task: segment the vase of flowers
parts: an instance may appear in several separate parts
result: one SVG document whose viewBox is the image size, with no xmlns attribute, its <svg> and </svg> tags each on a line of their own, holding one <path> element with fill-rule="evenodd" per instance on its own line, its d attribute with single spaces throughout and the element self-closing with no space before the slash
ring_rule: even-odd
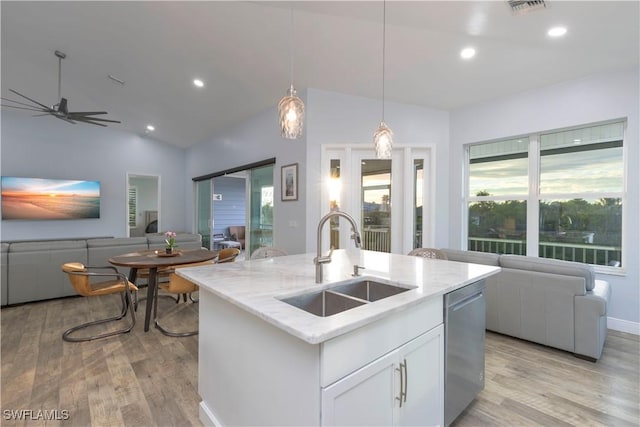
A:
<svg viewBox="0 0 640 427">
<path fill-rule="evenodd" d="M 176 233 L 172 231 L 167 231 L 165 234 L 165 246 L 166 254 L 172 254 L 174 250 L 176 247 L 175 239 L 176 235 Z"/>
</svg>

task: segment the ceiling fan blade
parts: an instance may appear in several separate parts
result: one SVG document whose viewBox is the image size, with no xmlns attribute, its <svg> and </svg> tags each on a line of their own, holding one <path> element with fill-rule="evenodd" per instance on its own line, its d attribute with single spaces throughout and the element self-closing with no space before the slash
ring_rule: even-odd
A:
<svg viewBox="0 0 640 427">
<path fill-rule="evenodd" d="M 108 112 L 104 111 L 85 112 L 77 112 L 73 111 L 75 112 L 70 112 L 67 114 L 72 115 L 81 115 L 86 116 L 95 115 L 99 115 L 108 114 Z"/>
<path fill-rule="evenodd" d="M 24 107 L 9 105 L 2 105 L 2 107 L 6 107 L 10 108 L 26 110 L 31 111 L 43 112 L 46 114 L 50 114 L 48 111 L 34 107 Z"/>
<path fill-rule="evenodd" d="M 78 122 L 90 124 L 106 127 L 106 125 L 101 123 L 99 123 L 89 119 L 73 119 L 75 120 L 79 121 Z"/>
<path fill-rule="evenodd" d="M 0 99 L 1 99 L 8 102 L 12 102 L 12 103 L 27 107 L 35 108 L 39 108 L 37 106 L 14 100 L 2 97 L 0 97 Z M 3 105 L 8 107 L 12 107 L 14 106 L 8 105 Z"/>
<path fill-rule="evenodd" d="M 10 89 L 8 90 L 32 102 L 48 110 L 50 110 L 50 107 L 40 103 L 40 102 L 34 100 L 12 89 Z"/>
<path fill-rule="evenodd" d="M 54 114 L 53 116 L 59 119 L 72 124 L 76 124 L 76 122 L 63 116 L 57 115 Z"/>
<path fill-rule="evenodd" d="M 69 114 L 67 117 L 73 120 L 84 121 L 93 121 L 104 122 L 117 123 L 121 123 L 121 121 L 107 119 L 91 117 L 81 116 L 77 116 Z"/>
</svg>

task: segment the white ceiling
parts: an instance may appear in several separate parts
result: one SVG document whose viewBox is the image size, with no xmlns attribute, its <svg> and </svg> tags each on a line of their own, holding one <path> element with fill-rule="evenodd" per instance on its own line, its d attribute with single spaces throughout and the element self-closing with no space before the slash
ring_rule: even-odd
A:
<svg viewBox="0 0 640 427">
<path fill-rule="evenodd" d="M 58 62 L 53 50 L 63 50 L 62 95 L 69 100 L 70 111 L 107 110 L 110 118 L 123 121 L 110 127 L 142 134 L 147 123 L 155 124 L 154 138 L 185 148 L 268 108 L 273 108 L 276 128 L 276 103 L 285 94 L 290 78 L 291 9 L 294 9 L 294 83 L 297 89 L 314 88 L 380 99 L 382 79 L 382 2 L 354 1 L 251 2 L 227 1 L 52 2 L 1 1 L 2 97 L 17 98 L 7 90 L 11 88 L 49 105 L 57 103 Z M 386 99 L 442 109 L 452 109 L 600 72 L 638 65 L 640 50 L 640 10 L 638 1 L 547 1 L 548 8 L 520 15 L 513 14 L 505 1 L 388 1 L 386 5 Z M 565 25 L 569 32 L 562 39 L 551 39 L 545 32 L 554 25 Z M 477 56 L 471 61 L 460 60 L 459 51 L 470 44 L 476 48 Z M 198 90 L 190 83 L 195 76 L 205 80 L 206 87 Z M 127 82 L 123 86 L 107 78 L 109 74 Z M 55 120 L 49 117 L 32 120 Z"/>
</svg>

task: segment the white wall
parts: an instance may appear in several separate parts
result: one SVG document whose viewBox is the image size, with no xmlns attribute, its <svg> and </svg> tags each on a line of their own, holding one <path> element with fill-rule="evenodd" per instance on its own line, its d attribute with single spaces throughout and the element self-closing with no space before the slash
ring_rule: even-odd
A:
<svg viewBox="0 0 640 427">
<path fill-rule="evenodd" d="M 306 181 L 306 151 L 304 135 L 301 140 L 285 140 L 280 136 L 277 118 L 276 99 L 272 107 L 237 126 L 210 139 L 188 149 L 186 155 L 186 172 L 187 180 L 185 190 L 187 197 L 186 207 L 187 211 L 186 218 L 192 228 L 195 223 L 194 205 L 195 201 L 195 186 L 191 178 L 236 167 L 270 158 L 277 157 L 274 171 L 274 245 L 284 249 L 291 254 L 304 252 Z M 299 201 L 281 201 L 281 189 L 280 180 L 281 166 L 293 163 L 299 163 Z M 305 95 L 299 91 L 298 95 L 305 101 Z"/>
<path fill-rule="evenodd" d="M 307 187 L 306 191 L 307 223 L 306 250 L 313 253 L 316 249 L 316 226 L 322 216 L 328 211 L 320 206 L 321 185 L 326 181 L 322 180 L 320 167 L 321 149 L 322 144 L 369 144 L 373 148 L 373 135 L 381 120 L 381 101 L 314 89 L 308 89 L 307 94 L 308 103 L 307 108 Z M 405 145 L 434 146 L 436 151 L 436 199 L 438 207 L 435 213 L 436 232 L 434 242 L 439 247 L 448 245 L 448 229 L 449 186 L 447 175 L 449 159 L 449 115 L 447 111 L 396 103 L 386 100 L 385 105 L 385 121 L 393 131 L 395 143 Z"/>
<path fill-rule="evenodd" d="M 608 316 L 622 328 L 628 326 L 637 330 L 640 319 L 640 230 L 638 218 L 640 213 L 639 179 L 640 161 L 639 132 L 639 75 L 638 68 L 611 73 L 597 75 L 520 94 L 491 102 L 465 107 L 451 112 L 451 166 L 449 175 L 451 192 L 450 205 L 451 226 L 449 227 L 451 247 L 462 248 L 464 244 L 461 229 L 463 207 L 460 202 L 462 198 L 463 145 L 468 143 L 515 136 L 529 133 L 569 127 L 618 118 L 627 118 L 628 122 L 625 143 L 628 163 L 627 170 L 627 190 L 625 212 L 624 258 L 626 275 L 622 276 L 598 275 L 612 284 L 612 293 Z"/>
<path fill-rule="evenodd" d="M 184 216 L 185 195 L 183 191 L 184 179 L 184 150 L 162 143 L 113 129 L 78 123 L 74 125 L 51 117 L 31 117 L 29 113 L 9 112 L 2 110 L 1 148 L 1 175 L 12 176 L 88 180 L 98 180 L 101 184 L 101 215 L 99 219 L 40 221 L 10 220 L 1 222 L 0 233 L 2 241 L 105 236 L 125 237 L 127 233 L 127 173 L 160 176 L 162 228 L 187 232 Z"/>
</svg>

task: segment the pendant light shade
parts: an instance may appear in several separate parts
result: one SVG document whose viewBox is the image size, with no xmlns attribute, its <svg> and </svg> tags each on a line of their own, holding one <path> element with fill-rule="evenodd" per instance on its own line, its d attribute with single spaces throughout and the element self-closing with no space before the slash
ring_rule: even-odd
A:
<svg viewBox="0 0 640 427">
<path fill-rule="evenodd" d="M 374 134 L 374 146 L 376 154 L 376 159 L 390 159 L 392 155 L 393 133 L 389 127 L 383 122 L 381 122 L 380 125 Z"/>
<path fill-rule="evenodd" d="M 386 12 L 386 2 L 383 0 L 383 23 L 382 46 L 382 120 L 379 127 L 375 131 L 373 140 L 377 159 L 389 159 L 392 157 L 393 137 L 393 133 L 384 121 L 385 80 L 385 66 Z"/>
<path fill-rule="evenodd" d="M 286 94 L 286 96 L 281 99 L 278 105 L 279 122 L 282 136 L 287 139 L 296 139 L 302 136 L 304 120 L 304 104 L 300 98 L 296 95 L 296 91 L 292 83 Z"/>
<path fill-rule="evenodd" d="M 293 8 L 291 8 L 290 61 L 290 86 L 285 97 L 281 99 L 278 105 L 278 109 L 279 123 L 282 137 L 288 139 L 297 139 L 301 137 L 303 132 L 304 118 L 304 103 L 296 94 L 296 90 L 293 85 L 293 47 L 294 39 L 293 30 L 294 26 L 293 17 Z"/>
</svg>

